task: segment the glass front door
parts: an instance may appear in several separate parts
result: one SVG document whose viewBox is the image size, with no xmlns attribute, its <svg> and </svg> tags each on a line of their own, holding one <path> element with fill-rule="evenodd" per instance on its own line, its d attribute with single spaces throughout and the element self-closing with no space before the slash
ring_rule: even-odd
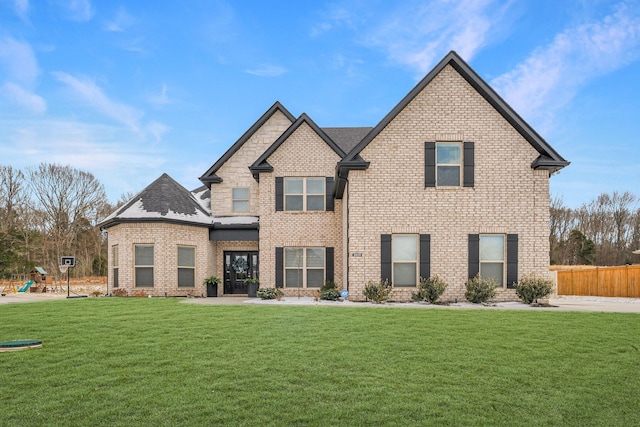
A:
<svg viewBox="0 0 640 427">
<path fill-rule="evenodd" d="M 225 274 L 224 281 L 224 294 L 248 294 L 248 287 L 246 280 L 250 278 L 258 278 L 258 253 L 250 251 L 230 251 L 224 253 Z"/>
</svg>

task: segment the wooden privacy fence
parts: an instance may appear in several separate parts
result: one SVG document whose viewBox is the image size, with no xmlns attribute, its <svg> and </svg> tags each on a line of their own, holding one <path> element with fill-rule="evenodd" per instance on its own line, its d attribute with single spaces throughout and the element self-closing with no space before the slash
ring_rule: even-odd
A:
<svg viewBox="0 0 640 427">
<path fill-rule="evenodd" d="M 592 296 L 615 297 L 640 298 L 640 265 L 627 265 L 629 266 L 607 267 L 598 267 L 586 269 L 566 270 L 557 272 L 557 289 L 558 295 Z"/>
</svg>

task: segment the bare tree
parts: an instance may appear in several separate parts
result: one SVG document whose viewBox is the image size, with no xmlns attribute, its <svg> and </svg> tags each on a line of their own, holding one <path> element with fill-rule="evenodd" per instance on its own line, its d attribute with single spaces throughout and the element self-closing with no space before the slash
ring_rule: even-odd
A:
<svg viewBox="0 0 640 427">
<path fill-rule="evenodd" d="M 42 163 L 38 167 L 28 169 L 28 175 L 34 198 L 37 202 L 37 207 L 42 213 L 42 225 L 50 243 L 47 259 L 49 266 L 55 266 L 62 255 L 72 255 L 78 251 L 79 237 L 89 227 L 93 227 L 95 233 L 99 233 L 96 226 L 98 214 L 107 202 L 106 195 L 103 185 L 98 182 L 92 174 L 67 166 Z M 92 259 L 83 259 L 86 274 L 86 264 L 91 265 Z"/>
</svg>

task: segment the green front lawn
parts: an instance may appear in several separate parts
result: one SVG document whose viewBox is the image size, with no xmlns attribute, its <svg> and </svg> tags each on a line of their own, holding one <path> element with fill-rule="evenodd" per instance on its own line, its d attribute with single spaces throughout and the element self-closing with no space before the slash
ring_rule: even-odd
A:
<svg viewBox="0 0 640 427">
<path fill-rule="evenodd" d="M 0 340 L 43 339 L 44 348 L 0 354 L 0 425 L 137 425 L 205 425 L 286 426 L 295 425 L 350 426 L 399 425 L 591 425 L 640 425 L 640 315 L 624 314 L 442 309 L 369 308 L 265 306 L 207 306 L 183 304 L 177 299 L 95 298 L 0 306 Z"/>
</svg>

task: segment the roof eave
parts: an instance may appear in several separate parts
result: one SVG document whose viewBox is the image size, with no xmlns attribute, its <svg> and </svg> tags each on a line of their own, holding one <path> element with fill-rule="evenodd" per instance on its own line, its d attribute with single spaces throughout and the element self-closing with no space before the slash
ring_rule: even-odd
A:
<svg viewBox="0 0 640 427">
<path fill-rule="evenodd" d="M 357 160 L 343 161 L 339 162 L 336 167 L 334 195 L 335 199 L 342 199 L 348 178 L 348 174 L 350 170 L 365 170 L 370 166 L 370 162 L 365 161 L 358 156 Z"/>
<path fill-rule="evenodd" d="M 257 131 L 278 111 L 284 114 L 293 124 L 295 118 L 278 100 L 238 139 L 200 178 L 199 178 L 205 185 L 209 185 L 209 189 L 211 183 L 219 183 L 214 181 L 207 184 L 206 180 L 211 177 L 214 177 L 219 168 L 242 147 L 247 140 Z"/>
<path fill-rule="evenodd" d="M 167 218 L 114 218 L 112 219 L 98 224 L 99 230 L 106 230 L 117 225 L 125 223 L 142 223 L 151 222 L 155 223 L 160 222 L 184 225 L 188 225 L 202 227 L 211 227 L 211 222 L 203 222 L 184 220 L 175 219 Z"/>
<path fill-rule="evenodd" d="M 534 160 L 531 165 L 532 169 L 537 170 L 548 170 L 552 174 L 562 169 L 571 163 L 567 161 L 562 161 L 554 160 L 548 157 L 544 156 L 540 156 Z"/>
</svg>

